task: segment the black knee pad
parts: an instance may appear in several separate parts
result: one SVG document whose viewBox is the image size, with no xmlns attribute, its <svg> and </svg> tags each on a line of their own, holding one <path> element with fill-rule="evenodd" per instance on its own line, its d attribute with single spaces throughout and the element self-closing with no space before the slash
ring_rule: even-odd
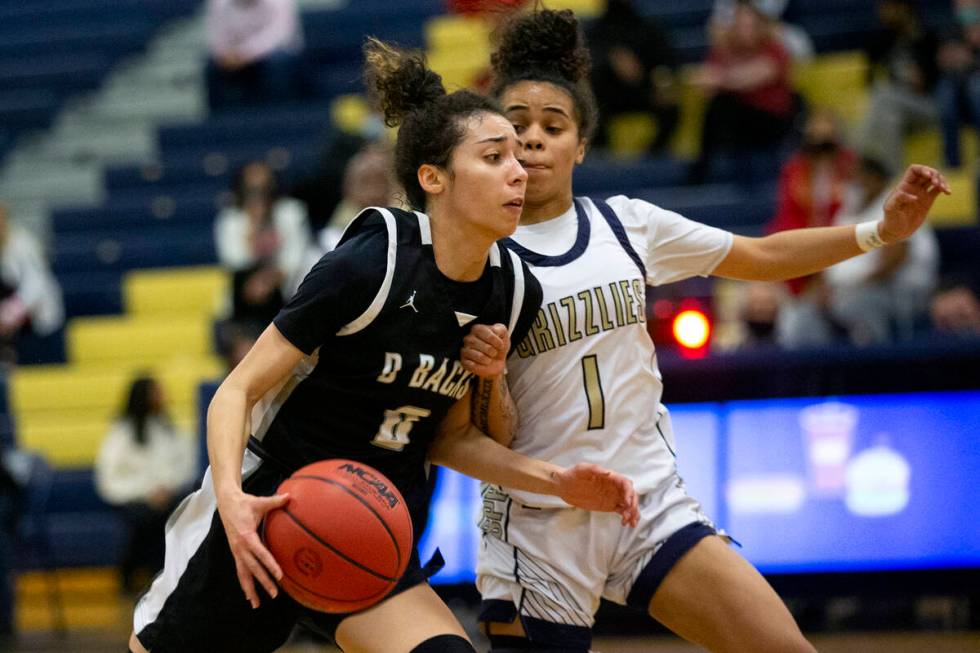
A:
<svg viewBox="0 0 980 653">
<path fill-rule="evenodd" d="M 424 641 L 414 648 L 410 653 L 476 653 L 476 650 L 470 642 L 464 638 L 457 635 L 443 634 Z"/>
</svg>

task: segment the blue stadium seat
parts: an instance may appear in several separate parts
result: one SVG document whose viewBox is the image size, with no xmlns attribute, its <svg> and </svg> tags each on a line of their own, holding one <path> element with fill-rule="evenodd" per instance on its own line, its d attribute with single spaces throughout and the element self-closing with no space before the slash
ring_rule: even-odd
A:
<svg viewBox="0 0 980 653">
<path fill-rule="evenodd" d="M 697 221 L 745 235 L 758 235 L 775 212 L 775 187 L 750 189 L 734 184 L 713 184 L 711 185 L 648 189 L 637 192 L 634 196 Z"/>
<path fill-rule="evenodd" d="M 103 230 L 127 231 L 162 228 L 187 230 L 189 225 L 210 224 L 218 211 L 217 198 L 209 194 L 184 198 L 162 195 L 145 194 L 132 197 L 112 197 L 102 208 L 66 209 L 55 211 L 52 216 L 52 223 L 58 239 L 58 245 L 70 244 Z M 108 237 L 111 233 L 102 233 L 99 237 Z"/>
<path fill-rule="evenodd" d="M 62 275 L 59 279 L 63 294 L 67 318 L 79 316 L 120 314 L 123 310 L 122 285 L 122 275 L 117 272 L 100 272 L 81 271 L 68 275 Z"/>
<path fill-rule="evenodd" d="M 52 268 L 59 278 L 82 271 L 122 271 L 141 268 L 155 268 L 212 264 L 217 261 L 211 228 L 190 230 L 183 226 L 167 226 L 153 228 L 143 227 L 135 231 L 106 231 L 81 233 L 57 239 Z"/>
<path fill-rule="evenodd" d="M 106 55 L 98 53 L 79 53 L 74 55 L 56 55 L 26 59 L 0 60 L 0 91 L 34 88 L 56 88 L 59 93 L 95 87 L 110 68 L 110 60 Z"/>
<path fill-rule="evenodd" d="M 575 171 L 574 184 L 576 193 L 583 195 L 607 192 L 630 195 L 634 190 L 663 186 L 675 186 L 683 184 L 688 166 L 686 162 L 670 157 L 632 161 L 626 161 L 590 155 Z"/>
</svg>

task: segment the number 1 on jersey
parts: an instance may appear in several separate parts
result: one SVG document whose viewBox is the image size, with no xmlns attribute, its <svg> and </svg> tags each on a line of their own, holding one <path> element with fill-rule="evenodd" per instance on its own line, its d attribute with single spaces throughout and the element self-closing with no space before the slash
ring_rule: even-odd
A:
<svg viewBox="0 0 980 653">
<path fill-rule="evenodd" d="M 585 391 L 589 409 L 589 415 L 588 430 L 604 429 L 604 398 L 596 354 L 583 357 L 581 361 Z"/>
</svg>

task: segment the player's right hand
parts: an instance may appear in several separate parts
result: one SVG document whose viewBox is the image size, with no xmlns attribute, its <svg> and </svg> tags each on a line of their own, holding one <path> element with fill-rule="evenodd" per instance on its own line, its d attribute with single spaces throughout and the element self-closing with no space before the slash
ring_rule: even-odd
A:
<svg viewBox="0 0 980 653">
<path fill-rule="evenodd" d="M 471 329 L 470 333 L 464 337 L 460 358 L 463 368 L 481 378 L 494 378 L 503 373 L 506 365 L 506 360 L 510 347 L 510 337 L 506 326 L 502 324 L 487 325 L 477 323 Z"/>
<path fill-rule="evenodd" d="M 638 524 L 639 516 L 638 497 L 631 480 L 621 474 L 590 463 L 580 463 L 554 474 L 554 478 L 558 485 L 557 495 L 568 504 L 582 509 L 617 513 L 621 516 L 622 524 L 634 527 Z"/>
<path fill-rule="evenodd" d="M 278 592 L 277 582 L 282 576 L 282 571 L 275 559 L 260 539 L 257 530 L 265 514 L 271 510 L 285 506 L 289 500 L 289 494 L 276 495 L 269 497 L 260 497 L 240 492 L 219 497 L 218 509 L 235 562 L 238 580 L 247 600 L 253 608 L 259 608 L 260 600 L 255 585 L 255 580 L 259 581 L 269 596 L 275 598 Z"/>
</svg>

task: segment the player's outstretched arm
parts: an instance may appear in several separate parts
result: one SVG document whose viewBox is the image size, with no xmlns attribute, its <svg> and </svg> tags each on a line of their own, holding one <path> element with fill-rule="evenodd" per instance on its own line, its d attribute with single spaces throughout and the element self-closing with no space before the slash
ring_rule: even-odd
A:
<svg viewBox="0 0 980 653">
<path fill-rule="evenodd" d="M 911 165 L 891 191 L 885 203 L 883 217 L 876 222 L 856 225 L 801 229 L 780 232 L 761 238 L 735 236 L 731 250 L 714 271 L 715 275 L 734 279 L 776 281 L 813 274 L 841 261 L 858 255 L 873 248 L 898 242 L 912 235 L 924 222 L 936 198 L 941 194 L 950 194 L 950 187 L 940 172 L 926 166 Z"/>
<path fill-rule="evenodd" d="M 429 450 L 431 461 L 472 477 L 494 484 L 526 491 L 557 496 L 571 505 L 588 510 L 615 512 L 621 515 L 623 524 L 636 525 L 639 516 L 637 495 L 630 480 L 622 475 L 591 464 L 581 464 L 566 468 L 525 456 L 501 445 L 477 429 L 470 421 L 469 397 L 464 397 L 451 408 Z"/>
<path fill-rule="evenodd" d="M 207 445 L 218 509 L 235 562 L 238 578 L 246 598 L 253 607 L 259 607 L 260 600 L 254 584 L 257 579 L 271 597 L 275 597 L 278 592 L 276 582 L 282 575 L 281 569 L 259 538 L 257 529 L 265 513 L 286 503 L 289 496 L 257 497 L 242 491 L 241 464 L 250 429 L 251 409 L 265 393 L 285 378 L 305 355 L 287 341 L 274 325 L 269 325 L 247 355 L 220 385 L 208 409 L 207 422 Z"/>
</svg>

